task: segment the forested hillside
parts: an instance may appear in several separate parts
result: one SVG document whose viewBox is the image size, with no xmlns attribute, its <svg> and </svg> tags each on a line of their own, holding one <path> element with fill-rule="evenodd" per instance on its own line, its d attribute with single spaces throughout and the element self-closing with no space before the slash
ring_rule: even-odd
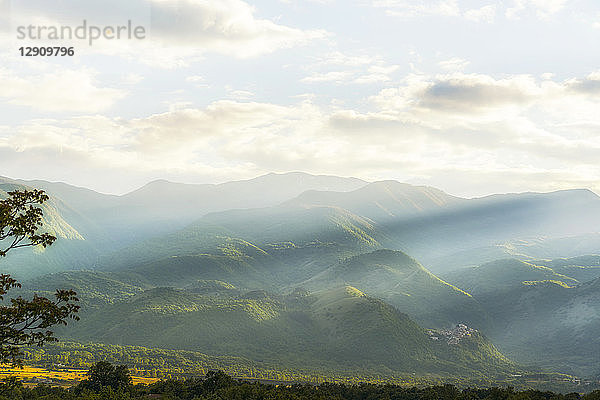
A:
<svg viewBox="0 0 600 400">
<path fill-rule="evenodd" d="M 47 190 L 52 198 L 44 207 L 46 229 L 60 237 L 55 246 L 6 259 L 7 268 L 31 276 L 17 293 L 49 295 L 58 288 L 73 288 L 81 299 L 81 320 L 57 331 L 61 338 L 73 342 L 130 346 L 186 352 L 179 365 L 171 359 L 162 370 L 191 371 L 194 357 L 215 360 L 241 360 L 244 369 L 305 376 L 393 376 L 435 377 L 448 381 L 461 378 L 503 382 L 511 376 L 539 372 L 572 374 L 592 379 L 600 374 L 593 356 L 600 348 L 594 335 L 598 328 L 598 269 L 600 198 L 586 190 L 503 195 L 472 199 L 457 198 L 434 188 L 412 186 L 391 181 L 369 183 L 354 179 L 296 174 L 269 175 L 250 180 L 217 185 L 181 185 L 159 180 L 124 196 L 109 196 L 59 183 L 2 181 L 1 193 L 34 184 Z M 73 360 L 91 359 L 68 350 Z M 31 355 L 39 363 L 45 357 Z"/>
</svg>

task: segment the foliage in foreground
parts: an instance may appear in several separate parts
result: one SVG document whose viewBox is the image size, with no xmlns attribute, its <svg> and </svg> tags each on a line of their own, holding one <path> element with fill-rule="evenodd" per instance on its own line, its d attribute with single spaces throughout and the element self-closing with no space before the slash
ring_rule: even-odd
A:
<svg viewBox="0 0 600 400">
<path fill-rule="evenodd" d="M 34 295 L 32 300 L 27 300 L 21 297 L 10 298 L 7 293 L 12 289 L 21 287 L 20 283 L 8 274 L 0 274 L 0 323 L 0 362 L 22 366 L 22 355 L 21 349 L 23 345 L 31 345 L 41 346 L 48 342 L 58 341 L 53 331 L 48 328 L 59 325 L 67 325 L 67 320 L 71 319 L 78 320 L 77 313 L 80 307 L 75 292 L 71 290 L 57 290 L 55 294 L 56 300 Z M 57 239 L 52 234 L 39 232 L 43 224 L 43 210 L 39 206 L 50 198 L 42 191 L 36 190 L 30 191 L 26 190 L 22 191 L 17 190 L 7 193 L 8 198 L 0 200 L 0 258 L 6 257 L 7 253 L 12 250 L 25 247 L 40 246 L 44 248 L 51 245 Z"/>
<path fill-rule="evenodd" d="M 119 400 L 154 398 L 174 400 L 227 399 L 310 399 L 357 400 L 362 399 L 438 400 L 600 400 L 600 390 L 584 395 L 578 393 L 562 394 L 547 391 L 530 390 L 516 391 L 513 387 L 471 388 L 460 389 L 452 385 L 422 387 L 406 387 L 388 384 L 382 385 L 368 384 L 350 385 L 337 383 L 278 385 L 270 383 L 239 381 L 220 371 L 209 371 L 204 378 L 192 378 L 185 380 L 163 380 L 150 385 L 132 385 L 127 366 L 114 366 L 106 362 L 99 362 L 89 370 L 88 379 L 71 388 L 53 387 L 39 385 L 34 388 L 24 388 L 20 382 L 9 378 L 0 384 L 0 400 L 14 399 L 18 400 L 41 399 L 52 400 L 69 399 L 94 400 L 98 399 Z"/>
</svg>

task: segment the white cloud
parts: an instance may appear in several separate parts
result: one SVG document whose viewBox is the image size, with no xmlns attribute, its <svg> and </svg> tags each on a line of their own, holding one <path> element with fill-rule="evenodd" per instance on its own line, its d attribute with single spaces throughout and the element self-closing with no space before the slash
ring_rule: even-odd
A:
<svg viewBox="0 0 600 400">
<path fill-rule="evenodd" d="M 325 82 L 346 83 L 353 74 L 351 71 L 331 71 L 324 73 L 315 73 L 302 79 L 301 78 L 301 82 L 308 83 L 320 83 Z"/>
<path fill-rule="evenodd" d="M 193 103 L 188 101 L 178 101 L 174 102 L 165 102 L 162 104 L 167 104 L 169 109 L 169 112 L 176 112 L 176 111 L 188 109 L 193 107 Z"/>
<path fill-rule="evenodd" d="M 247 100 L 251 99 L 255 95 L 253 92 L 246 90 L 234 90 L 230 88 L 231 89 L 227 89 L 228 91 L 228 98 L 236 100 Z"/>
<path fill-rule="evenodd" d="M 372 0 L 373 7 L 386 8 L 386 14 L 390 16 L 406 18 L 425 17 L 461 17 L 472 22 L 483 23 L 494 23 L 498 11 L 502 7 L 504 11 L 505 16 L 509 19 L 517 19 L 523 13 L 527 11 L 533 11 L 537 17 L 544 19 L 551 17 L 566 8 L 570 0 L 515 0 L 508 6 L 503 7 L 502 2 L 489 4 L 476 8 L 467 8 L 461 7 L 458 0 L 430 0 L 426 1 L 404 0 Z"/>
<path fill-rule="evenodd" d="M 327 65 L 342 65 L 348 67 L 353 67 L 367 65 L 376 63 L 381 62 L 381 57 L 375 56 L 370 56 L 365 54 L 359 55 L 350 55 L 337 51 L 327 54 L 323 57 L 315 64 L 320 66 Z"/>
<path fill-rule="evenodd" d="M 302 83 L 314 83 L 331 82 L 339 85 L 344 84 L 377 84 L 390 81 L 392 80 L 391 75 L 399 69 L 399 65 L 389 65 L 381 56 L 346 54 L 339 51 L 327 54 L 304 68 L 312 72 L 311 74 L 301 79 Z M 330 70 L 333 66 L 336 70 Z"/>
<path fill-rule="evenodd" d="M 391 80 L 391 74 L 395 72 L 399 69 L 398 65 L 383 66 L 381 65 L 374 65 L 369 67 L 366 73 L 362 74 L 352 81 L 353 83 L 362 84 L 369 84 L 376 83 L 387 82 Z"/>
<path fill-rule="evenodd" d="M 210 87 L 206 80 L 203 76 L 197 75 L 194 75 L 186 77 L 186 82 L 191 83 L 194 87 L 199 88 L 206 88 Z"/>
<path fill-rule="evenodd" d="M 505 78 L 497 79 L 487 75 L 475 74 L 453 73 L 433 76 L 418 74 L 412 74 L 406 77 L 400 87 L 383 89 L 378 95 L 372 97 L 371 101 L 383 110 L 389 112 L 408 112 L 414 115 L 424 115 L 432 112 L 446 114 L 451 117 L 460 117 L 465 114 L 497 113 L 501 115 L 516 107 L 522 107 L 539 96 L 550 92 L 553 87 L 554 83 L 546 83 L 539 85 L 534 78 L 526 75 L 518 75 Z"/>
<path fill-rule="evenodd" d="M 323 38 L 327 35 L 325 31 L 319 30 L 306 31 L 278 24 L 266 19 L 259 19 L 254 16 L 254 9 L 246 2 L 239 0 L 210 1 L 206 0 L 151 0 L 153 16 L 152 33 L 152 39 L 172 48 L 184 48 L 195 49 L 200 52 L 215 52 L 238 58 L 252 57 L 272 52 L 282 48 L 288 48 L 305 44 L 312 40 Z"/>
<path fill-rule="evenodd" d="M 0 53 L 0 101 L 6 112 L 0 130 L 0 170 L 7 175 L 64 180 L 84 185 L 103 180 L 106 189 L 129 179 L 167 178 L 190 181 L 240 178 L 274 170 L 298 169 L 313 172 L 449 184 L 466 191 L 475 186 L 487 191 L 523 189 L 545 188 L 540 176 L 554 185 L 599 186 L 600 168 L 596 160 L 600 147 L 599 74 L 580 74 L 567 80 L 565 71 L 588 71 L 598 66 L 593 63 L 593 32 L 586 28 L 598 20 L 595 6 L 581 3 L 577 10 L 566 0 L 507 0 L 502 2 L 463 0 L 367 0 L 379 9 L 366 11 L 364 2 L 334 2 L 325 8 L 293 1 L 291 7 L 277 2 L 186 0 L 139 0 L 141 12 L 131 12 L 133 21 L 149 27 L 147 40 L 78 44 L 76 58 L 24 58 L 17 55 L 13 32 L 0 37 L 5 52 Z M 55 24 L 65 13 L 66 23 L 81 23 L 82 15 L 93 16 L 95 22 L 127 20 L 130 14 L 115 11 L 120 7 L 129 8 L 133 1 L 30 0 L 26 4 L 25 22 Z M 65 112 L 64 119 L 38 119 L 49 112 Z M 508 9 L 523 21 L 507 21 L 502 16 Z M 404 18 L 419 18 L 409 22 L 382 16 L 386 13 Z M 542 36 L 552 46 L 537 46 L 535 41 Z M 482 25 L 475 29 L 475 24 L 496 23 L 498 29 Z M 60 3 L 74 6 L 59 8 L 48 5 Z M 178 72 L 164 69 L 188 66 Z M 307 12 L 323 12 L 313 19 Z M 306 44 L 305 48 L 277 52 Z M 554 16 L 556 21 L 538 21 Z M 410 65 L 414 74 L 405 76 Z M 13 16 L 20 22 L 18 9 Z M 107 116 L 92 116 L 105 111 Z"/>
<path fill-rule="evenodd" d="M 412 81 L 410 90 L 415 90 L 411 94 L 419 107 L 434 109 L 454 111 L 470 111 L 494 107 L 500 104 L 521 104 L 544 90 L 537 85 L 532 77 L 524 75 L 501 79 L 495 79 L 486 75 L 456 73 L 448 75 L 442 75 L 433 80 L 420 80 L 416 76 Z"/>
<path fill-rule="evenodd" d="M 145 78 L 141 75 L 133 73 L 129 73 L 125 75 L 124 75 L 121 81 L 124 85 L 134 85 L 139 83 L 143 81 Z"/>
<path fill-rule="evenodd" d="M 203 83 L 206 81 L 205 78 L 199 75 L 194 75 L 192 76 L 188 76 L 186 79 L 187 82 L 196 83 Z"/>
<path fill-rule="evenodd" d="M 0 80 L 2 84 L 0 88 L 0 97 L 10 104 L 30 107 L 36 110 L 60 112 L 98 112 L 108 109 L 127 94 L 125 90 L 98 86 L 95 77 L 95 72 L 90 70 L 65 70 L 58 72 L 39 73 L 25 77 L 0 66 Z"/>
<path fill-rule="evenodd" d="M 438 66 L 444 70 L 449 71 L 455 72 L 457 71 L 461 71 L 465 68 L 470 64 L 470 62 L 461 58 L 455 57 L 449 59 L 438 62 Z"/>
<path fill-rule="evenodd" d="M 491 5 L 487 5 L 477 9 L 470 9 L 465 11 L 463 15 L 465 19 L 475 22 L 483 22 L 490 23 L 494 22 L 496 14 L 496 5 L 492 4 Z"/>
<path fill-rule="evenodd" d="M 600 150 L 600 119 L 598 115 L 598 72 L 582 78 L 563 80 L 540 80 L 528 75 L 495 77 L 487 75 L 454 73 L 445 75 L 409 75 L 398 87 L 384 89 L 371 98 L 372 112 L 318 107 L 306 97 L 298 103 L 287 106 L 266 103 L 224 100 L 214 102 L 203 108 L 191 108 L 191 104 L 180 104 L 167 112 L 134 119 L 83 117 L 61 121 L 39 120 L 0 131 L 0 168 L 10 168 L 16 152 L 28 160 L 54 156 L 62 166 L 64 175 L 75 165 L 84 165 L 80 170 L 102 170 L 104 175 L 119 176 L 124 169 L 137 176 L 169 176 L 176 179 L 205 176 L 243 177 L 270 171 L 303 170 L 310 172 L 360 176 L 367 178 L 390 177 L 434 185 L 459 193 L 481 194 L 493 191 L 526 190 L 545 190 L 562 187 L 585 186 L 600 190 L 597 155 Z"/>
<path fill-rule="evenodd" d="M 506 17 L 510 19 L 518 18 L 521 13 L 529 9 L 534 11 L 539 18 L 547 18 L 557 13 L 563 9 L 570 0 L 514 0 L 513 6 L 506 9 Z"/>
<path fill-rule="evenodd" d="M 134 25 L 143 27 L 146 33 L 144 39 L 96 40 L 92 46 L 88 46 L 88 40 L 67 40 L 60 43 L 76 46 L 78 56 L 102 54 L 132 60 L 156 67 L 168 69 L 184 67 L 202 59 L 208 54 L 219 54 L 238 59 L 252 58 L 280 50 L 308 44 L 315 40 L 326 38 L 329 34 L 324 30 L 305 30 L 277 23 L 269 19 L 256 17 L 254 7 L 242 0 L 140 0 L 129 8 L 112 0 L 103 8 L 97 1 L 89 2 L 89 9 L 77 0 L 49 0 L 48 4 L 28 6 L 24 3 L 15 9 L 10 16 L 14 26 L 36 24 L 47 26 L 80 26 L 85 19 L 100 26 L 121 26 L 127 23 L 127 17 L 132 18 Z M 36 40 L 37 45 L 57 45 L 55 40 Z"/>
<path fill-rule="evenodd" d="M 373 6 L 387 8 L 386 13 L 391 16 L 405 17 L 432 16 L 456 16 L 460 15 L 460 9 L 457 0 L 437 0 L 433 1 L 397 0 L 377 0 L 373 1 Z"/>
</svg>

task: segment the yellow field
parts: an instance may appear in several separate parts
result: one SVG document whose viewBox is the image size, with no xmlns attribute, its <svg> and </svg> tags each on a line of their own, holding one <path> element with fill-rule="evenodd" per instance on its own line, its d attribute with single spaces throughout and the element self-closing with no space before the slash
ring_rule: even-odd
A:
<svg viewBox="0 0 600 400">
<path fill-rule="evenodd" d="M 50 370 L 42 368 L 26 366 L 22 369 L 4 365 L 0 365 L 0 379 L 6 378 L 10 376 L 15 376 L 26 382 L 23 382 L 25 386 L 34 386 L 40 383 L 45 383 L 57 386 L 71 386 L 86 378 L 87 370 L 67 368 L 61 368 L 58 370 Z M 132 376 L 134 384 L 142 383 L 147 384 L 157 382 L 158 378 Z"/>
</svg>

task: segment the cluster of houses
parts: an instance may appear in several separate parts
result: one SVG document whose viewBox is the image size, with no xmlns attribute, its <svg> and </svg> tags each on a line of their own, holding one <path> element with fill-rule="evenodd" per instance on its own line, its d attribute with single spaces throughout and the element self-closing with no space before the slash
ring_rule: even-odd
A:
<svg viewBox="0 0 600 400">
<path fill-rule="evenodd" d="M 459 344 L 460 340 L 466 337 L 472 336 L 477 330 L 469 327 L 464 324 L 457 324 L 455 328 L 443 330 L 428 330 L 428 334 L 431 340 L 446 340 L 448 345 L 454 345 Z"/>
</svg>

